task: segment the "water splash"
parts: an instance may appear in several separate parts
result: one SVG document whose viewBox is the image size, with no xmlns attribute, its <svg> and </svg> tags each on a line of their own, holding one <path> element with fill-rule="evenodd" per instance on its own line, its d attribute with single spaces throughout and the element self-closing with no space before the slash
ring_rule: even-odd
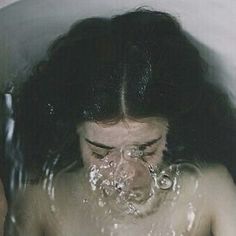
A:
<svg viewBox="0 0 236 236">
<path fill-rule="evenodd" d="M 187 218 L 188 222 L 187 231 L 190 232 L 192 230 L 196 215 L 196 210 L 191 202 L 188 204 L 188 209 Z"/>
<path fill-rule="evenodd" d="M 12 84 L 4 95 L 4 108 L 5 112 L 4 129 L 4 142 L 5 140 L 4 146 L 5 154 L 4 152 L 5 163 L 7 164 L 6 168 L 8 168 L 7 178 L 8 184 L 7 182 L 8 188 L 8 200 L 11 202 L 14 198 L 16 194 L 19 190 L 24 191 L 26 188 L 27 176 L 24 170 L 24 161 L 23 156 L 20 149 L 20 142 L 15 136 L 15 122 L 13 104 L 13 97 L 14 87 Z M 9 235 L 14 235 L 14 228 L 17 223 L 16 221 L 15 214 L 10 207 L 8 210 L 8 227 L 7 231 Z"/>
<path fill-rule="evenodd" d="M 157 211 L 159 207 L 167 202 L 174 206 L 181 195 L 181 193 L 184 183 L 184 176 L 186 173 L 190 173 L 191 179 L 191 190 L 188 191 L 193 195 L 194 195 L 198 188 L 198 180 L 201 175 L 200 169 L 195 165 L 188 162 L 180 161 L 173 164 L 159 167 L 155 172 L 153 168 L 150 169 L 150 175 L 152 179 L 152 186 L 150 190 L 148 199 L 144 201 L 143 200 L 142 190 L 134 192 L 127 190 L 124 178 L 118 178 L 118 182 L 112 179 L 114 173 L 110 173 L 108 177 L 103 175 L 103 168 L 99 168 L 94 166 L 90 169 L 89 178 L 89 182 L 93 191 L 98 191 L 99 196 L 103 196 L 99 200 L 99 206 L 102 207 L 109 205 L 111 205 L 113 209 L 121 215 L 133 215 L 140 216 L 151 213 L 148 211 Z"/>
<path fill-rule="evenodd" d="M 10 185 L 9 183 L 10 189 L 10 198 L 14 195 L 16 191 L 24 189 L 26 187 L 27 177 L 24 171 L 24 160 L 22 154 L 20 150 L 20 144 L 19 140 L 13 140 L 14 138 L 15 126 L 14 114 L 13 105 L 13 98 L 12 94 L 14 90 L 14 87 L 11 87 L 8 92 L 4 94 L 5 108 L 6 113 L 5 124 L 5 153 L 4 158 L 6 158 L 6 162 L 7 164 L 8 162 L 11 167 L 10 172 Z"/>
<path fill-rule="evenodd" d="M 60 155 L 57 155 L 53 161 L 46 161 L 43 167 L 43 183 L 42 187 L 44 191 L 46 191 L 51 201 L 55 199 L 55 190 L 53 181 L 54 179 L 55 173 L 55 169 L 56 165 L 58 162 L 60 158 Z"/>
</svg>

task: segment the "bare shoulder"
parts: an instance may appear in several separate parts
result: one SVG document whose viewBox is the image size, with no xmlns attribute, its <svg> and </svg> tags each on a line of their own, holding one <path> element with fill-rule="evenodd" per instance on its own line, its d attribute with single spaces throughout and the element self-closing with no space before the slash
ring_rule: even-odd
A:
<svg viewBox="0 0 236 236">
<path fill-rule="evenodd" d="M 66 198 L 65 202 L 67 202 L 69 196 L 72 197 L 75 192 L 77 196 L 84 188 L 83 181 L 81 177 L 82 174 L 79 172 L 73 172 L 71 173 L 65 173 L 58 175 L 56 175 L 52 178 L 46 178 L 36 184 L 29 184 L 23 189 L 18 191 L 13 202 L 13 206 L 17 209 L 22 207 L 27 208 L 33 206 L 35 210 L 39 210 L 40 212 L 45 211 L 50 208 L 48 206 L 52 204 L 52 202 L 56 202 L 62 198 Z"/>
<path fill-rule="evenodd" d="M 65 198 L 70 197 L 71 200 L 75 194 L 77 197 L 81 197 L 82 194 L 87 191 L 85 183 L 85 173 L 82 169 L 74 172 L 72 172 L 64 173 L 57 176 L 55 178 L 53 182 L 50 187 L 52 188 L 55 199 L 57 198 L 58 199 L 61 197 Z"/>
<path fill-rule="evenodd" d="M 76 188 L 81 190 L 79 180 L 79 175 L 74 173 L 64 173 L 64 174 L 56 176 L 53 179 L 47 178 L 36 184 L 27 184 L 26 188 L 18 191 L 14 198 L 11 206 L 11 210 L 12 214 L 10 217 L 14 220 L 13 224 L 14 235 L 30 235 L 35 236 L 42 235 L 42 232 L 47 232 L 47 235 L 57 235 L 56 230 L 60 230 L 53 224 L 57 216 L 55 210 L 58 210 L 58 212 L 66 212 L 71 209 L 74 209 L 73 203 L 76 202 L 75 197 L 79 197 L 79 193 Z"/>
<path fill-rule="evenodd" d="M 236 187 L 234 182 L 229 172 L 224 166 L 220 165 L 213 165 L 209 167 L 202 170 L 202 184 L 204 193 L 206 198 L 208 209 L 211 215 L 212 229 L 214 236 L 219 235 L 223 235 L 227 236 L 236 235 L 236 228 L 235 224 L 236 220 Z"/>
<path fill-rule="evenodd" d="M 11 204 L 9 215 L 10 222 L 11 232 L 15 232 L 11 235 L 20 235 L 18 236 L 29 235 L 36 236 L 40 235 L 42 229 L 41 226 L 45 218 L 44 215 L 44 209 L 46 209 L 46 196 L 40 185 L 36 184 L 29 184 L 25 187 L 17 191 Z"/>
<path fill-rule="evenodd" d="M 28 216 L 31 216 L 31 214 L 35 216 L 36 210 L 34 211 L 38 206 L 39 202 L 44 202 L 46 198 L 45 197 L 44 193 L 42 190 L 41 185 L 35 184 L 26 184 L 28 185 L 23 188 L 18 190 L 15 195 L 12 204 L 12 206 L 14 209 L 15 216 L 21 215 L 27 213 Z M 28 211 L 28 209 L 31 209 L 31 211 Z"/>
<path fill-rule="evenodd" d="M 203 177 L 204 176 L 206 181 L 209 180 L 209 182 L 214 181 L 220 181 L 220 180 L 224 182 L 226 181 L 227 182 L 230 184 L 234 184 L 233 181 L 233 180 L 229 172 L 225 166 L 218 164 L 214 164 L 204 168 L 202 168 Z"/>
<path fill-rule="evenodd" d="M 222 200 L 222 198 L 227 199 L 227 197 L 235 197 L 236 191 L 236 187 L 234 182 L 227 168 L 222 165 L 212 165 L 210 166 L 202 169 L 202 183 L 208 197 L 212 197 L 214 199 L 210 199 L 214 202 L 213 200 L 218 201 L 218 200 Z"/>
</svg>

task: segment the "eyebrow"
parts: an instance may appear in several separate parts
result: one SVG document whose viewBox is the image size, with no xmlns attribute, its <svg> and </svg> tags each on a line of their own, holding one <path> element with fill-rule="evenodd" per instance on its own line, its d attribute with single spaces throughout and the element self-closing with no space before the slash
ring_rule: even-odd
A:
<svg viewBox="0 0 236 236">
<path fill-rule="evenodd" d="M 86 142 L 87 142 L 97 147 L 98 147 L 111 150 L 112 149 L 116 148 L 115 147 L 107 146 L 107 145 L 92 141 L 86 138 L 85 137 Z"/>
<path fill-rule="evenodd" d="M 89 140 L 88 138 L 85 138 L 85 141 L 97 147 L 110 150 L 115 148 L 116 147 L 108 146 L 104 144 Z M 152 145 L 158 142 L 162 137 L 161 135 L 159 138 L 151 140 L 145 143 L 139 145 L 140 148 L 144 148 Z"/>
<path fill-rule="evenodd" d="M 151 140 L 143 144 L 139 145 L 140 148 L 144 148 L 152 145 L 158 142 L 162 137 L 161 135 L 159 138 Z"/>
</svg>

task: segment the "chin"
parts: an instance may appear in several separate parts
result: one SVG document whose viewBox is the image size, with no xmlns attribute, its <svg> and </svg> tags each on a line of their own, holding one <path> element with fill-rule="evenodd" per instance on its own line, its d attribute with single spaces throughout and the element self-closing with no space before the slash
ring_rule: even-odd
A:
<svg viewBox="0 0 236 236">
<path fill-rule="evenodd" d="M 135 216 L 133 217 L 141 218 L 152 214 L 158 211 L 158 210 L 165 199 L 166 195 L 166 192 L 161 191 L 157 189 L 153 191 L 153 192 L 148 199 L 144 199 L 142 202 L 138 202 L 134 201 L 129 202 L 130 206 L 133 210 L 128 214 Z"/>
<path fill-rule="evenodd" d="M 110 209 L 110 211 L 114 217 L 119 218 L 127 216 L 130 216 L 136 218 L 141 218 L 152 214 L 156 212 L 159 208 L 165 199 L 167 192 L 164 191 L 164 192 L 159 189 L 155 187 L 149 194 L 148 196 L 144 194 L 140 191 L 138 197 L 134 197 L 136 196 L 131 194 L 126 194 L 122 191 L 118 192 L 116 190 L 111 194 L 107 194 L 107 193 L 103 188 L 102 192 L 102 196 L 99 200 L 103 199 L 104 200 L 103 205 Z"/>
</svg>

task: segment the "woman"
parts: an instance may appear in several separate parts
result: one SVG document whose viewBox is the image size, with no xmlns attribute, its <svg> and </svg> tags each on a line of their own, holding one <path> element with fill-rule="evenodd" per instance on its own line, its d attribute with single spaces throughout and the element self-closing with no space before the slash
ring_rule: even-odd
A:
<svg viewBox="0 0 236 236">
<path fill-rule="evenodd" d="M 37 180 L 37 184 L 29 184 L 24 191 L 20 192 L 12 206 L 14 222 L 10 224 L 13 235 L 175 235 L 234 235 L 236 231 L 234 224 L 236 217 L 236 192 L 234 183 L 226 167 L 233 173 L 235 149 L 234 140 L 236 134 L 234 112 L 225 94 L 206 80 L 206 67 L 197 50 L 188 39 L 175 19 L 168 14 L 140 9 L 140 10 L 111 18 L 90 18 L 77 23 L 64 35 L 55 41 L 49 49 L 48 58 L 37 65 L 30 78 L 24 85 L 15 105 L 16 113 L 16 143 L 20 145 L 25 161 L 26 170 L 31 179 Z"/>
</svg>

